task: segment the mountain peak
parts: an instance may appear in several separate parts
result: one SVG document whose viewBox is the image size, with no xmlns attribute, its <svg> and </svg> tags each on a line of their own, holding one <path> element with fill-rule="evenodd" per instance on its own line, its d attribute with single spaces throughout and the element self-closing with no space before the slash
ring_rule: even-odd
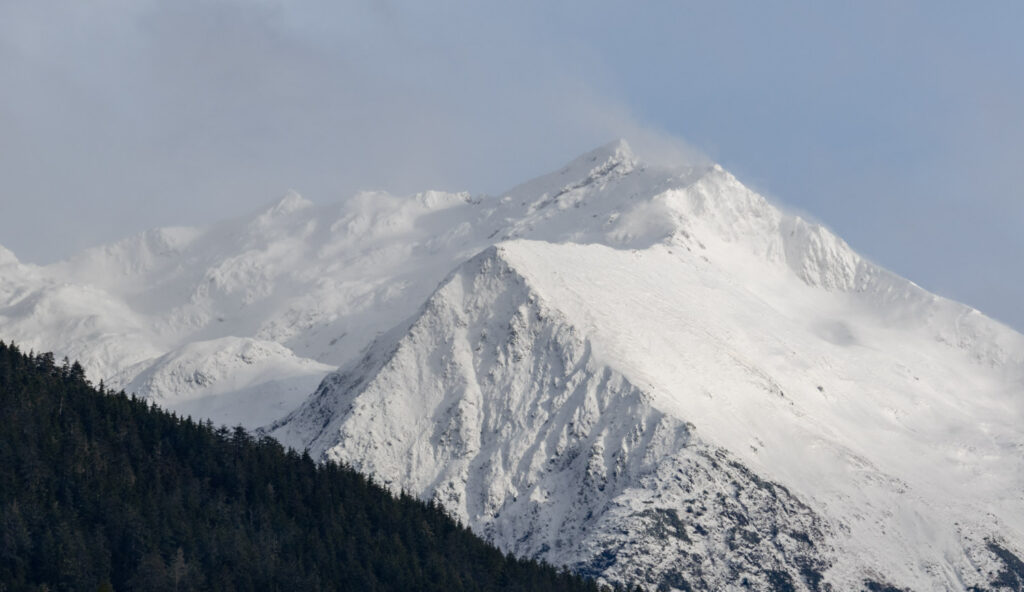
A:
<svg viewBox="0 0 1024 592">
<path fill-rule="evenodd" d="M 590 171 L 596 168 L 610 168 L 620 164 L 632 166 L 636 164 L 636 157 L 630 146 L 625 139 L 620 138 L 581 155 L 565 167 L 566 171 L 575 170 Z"/>
<path fill-rule="evenodd" d="M 1024 337 L 961 305 L 943 300 L 863 259 L 828 229 L 778 209 L 715 164 L 678 159 L 678 168 L 636 158 L 627 143 L 619 139 L 492 199 L 436 192 L 402 196 L 363 192 L 336 206 L 314 206 L 293 192 L 259 210 L 204 231 L 158 229 L 61 265 L 16 267 L 14 255 L 0 247 L 0 338 L 83 361 L 90 378 L 161 401 L 179 413 L 249 426 L 288 413 L 266 430 L 295 448 L 364 468 L 380 483 L 440 503 L 504 550 L 539 558 L 613 581 L 638 581 L 649 588 L 685 581 L 691 589 L 861 589 L 867 587 L 922 590 L 1000 587 L 1000 559 L 1024 557 L 1024 433 L 1020 431 Z M 337 367 L 312 394 L 313 382 Z"/>
<path fill-rule="evenodd" d="M 546 193 L 550 195 L 564 193 L 574 188 L 583 187 L 598 179 L 613 177 L 630 173 L 636 168 L 637 160 L 628 143 L 624 139 L 619 139 L 583 154 L 556 171 L 538 177 L 521 184 L 504 193 L 511 196 L 532 198 Z"/>
<path fill-rule="evenodd" d="M 612 157 L 622 160 L 631 160 L 635 159 L 634 153 L 628 142 L 623 138 L 619 138 L 592 151 L 589 154 L 597 156 L 599 154 L 606 154 Z"/>
</svg>

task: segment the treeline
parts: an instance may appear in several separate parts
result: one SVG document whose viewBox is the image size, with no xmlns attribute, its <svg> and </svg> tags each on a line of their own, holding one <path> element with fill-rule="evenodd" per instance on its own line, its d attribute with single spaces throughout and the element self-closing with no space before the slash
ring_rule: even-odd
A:
<svg viewBox="0 0 1024 592">
<path fill-rule="evenodd" d="M 256 438 L 240 428 L 231 430 L 177 416 L 135 397 L 91 387 L 78 363 L 55 363 L 52 354 L 27 355 L 0 340 L 0 591 L 40 590 L 241 591 L 395 590 L 480 591 L 598 591 L 596 583 L 551 567 L 505 555 L 483 542 L 436 507 L 405 496 L 395 497 L 352 470 L 335 465 L 317 466 L 308 456 L 289 451 L 270 438 Z"/>
</svg>

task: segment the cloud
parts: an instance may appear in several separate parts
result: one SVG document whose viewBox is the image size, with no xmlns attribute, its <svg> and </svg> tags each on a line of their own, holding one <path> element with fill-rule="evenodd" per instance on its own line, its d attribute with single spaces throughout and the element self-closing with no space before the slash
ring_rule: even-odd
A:
<svg viewBox="0 0 1024 592">
<path fill-rule="evenodd" d="M 1021 168 L 1023 83 L 1008 74 L 1024 67 L 1017 5 L 993 3 L 967 12 L 918 2 L 842 5 L 708 3 L 516 2 L 373 0 L 97 0 L 86 3 L 18 0 L 0 3 L 0 239 L 26 261 L 45 261 L 152 226 L 201 223 L 256 208 L 293 187 L 318 202 L 340 200 L 364 188 L 404 193 L 431 188 L 496 193 L 618 137 L 626 137 L 642 157 L 658 163 L 707 159 L 673 134 L 683 134 L 742 179 L 828 222 L 858 250 L 911 279 L 1023 325 L 1018 308 L 1024 281 L 1009 279 L 1024 217 Z"/>
<path fill-rule="evenodd" d="M 7 183 L 3 200 L 6 221 L 0 229 L 24 259 L 47 259 L 145 227 L 233 215 L 295 187 L 318 202 L 340 199 L 362 188 L 380 188 L 403 193 L 430 187 L 495 192 L 623 134 L 664 154 L 680 146 L 639 123 L 602 83 L 601 65 L 544 26 L 543 12 L 487 11 L 469 4 L 443 3 L 429 8 L 411 3 L 350 2 L 332 3 L 237 2 L 230 0 L 184 0 L 172 2 L 104 0 L 71 8 L 48 2 L 7 5 L 1 12 L 4 64 L 1 68 L 0 129 L 0 172 Z"/>
</svg>

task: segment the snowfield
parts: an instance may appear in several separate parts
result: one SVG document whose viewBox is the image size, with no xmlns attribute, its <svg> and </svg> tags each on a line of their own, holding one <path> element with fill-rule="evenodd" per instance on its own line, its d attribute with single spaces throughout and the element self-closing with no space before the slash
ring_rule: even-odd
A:
<svg viewBox="0 0 1024 592">
<path fill-rule="evenodd" d="M 624 142 L 616 142 L 497 197 L 430 192 L 403 198 L 371 192 L 334 206 L 317 206 L 292 193 L 266 211 L 202 229 L 158 229 L 47 267 L 25 265 L 0 248 L 0 338 L 82 360 L 91 378 L 140 393 L 182 413 L 258 428 L 321 459 L 349 463 L 393 488 L 435 500 L 502 549 L 564 565 L 604 579 L 680 589 L 837 590 L 904 588 L 915 590 L 1024 589 L 1024 336 L 963 305 L 940 298 L 860 257 L 828 229 L 778 209 L 716 165 L 663 169 L 638 162 Z"/>
</svg>

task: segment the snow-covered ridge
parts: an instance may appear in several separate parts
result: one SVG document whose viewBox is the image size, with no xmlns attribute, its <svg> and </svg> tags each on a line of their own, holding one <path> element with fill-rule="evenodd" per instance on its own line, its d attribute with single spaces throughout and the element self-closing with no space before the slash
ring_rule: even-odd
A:
<svg viewBox="0 0 1024 592">
<path fill-rule="evenodd" d="M 107 246 L 87 250 L 64 263 L 25 271 L 10 257 L 0 287 L 0 331 L 31 346 L 82 357 L 90 377 L 110 379 L 145 359 L 127 352 L 139 352 L 153 359 L 188 343 L 227 337 L 248 337 L 280 343 L 299 356 L 335 366 L 351 361 L 370 340 L 413 313 L 450 269 L 492 243 L 519 238 L 554 242 L 597 243 L 620 249 L 645 249 L 657 244 L 676 244 L 724 265 L 745 263 L 789 267 L 803 282 L 832 290 L 862 294 L 863 305 L 886 311 L 896 325 L 931 325 L 935 334 L 956 347 L 979 348 L 978 359 L 1013 362 L 1018 335 L 965 308 L 937 298 L 861 259 L 827 229 L 783 213 L 717 166 L 684 166 L 672 171 L 644 165 L 621 140 L 582 156 L 567 166 L 494 197 L 428 192 L 408 197 L 366 192 L 338 205 L 318 206 L 293 193 L 253 215 L 200 228 L 155 229 Z M 90 354 L 97 341 L 137 341 L 124 353 L 113 342 L 104 347 L 111 355 Z M 43 294 L 60 290 L 67 295 L 58 302 Z M 47 303 L 32 314 L 32 303 Z M 756 257 L 735 256 L 739 250 Z"/>
<path fill-rule="evenodd" d="M 691 425 L 656 408 L 653 397 L 599 358 L 589 341 L 510 264 L 507 252 L 517 244 L 487 248 L 443 282 L 413 323 L 380 339 L 362 360 L 344 372 L 331 375 L 305 405 L 267 431 L 288 445 L 308 448 L 315 456 L 347 463 L 397 488 L 437 501 L 461 520 L 507 551 L 564 565 L 614 581 L 684 579 L 704 589 L 717 589 L 745 577 L 752 585 L 766 586 L 770 579 L 802 580 L 800 565 L 817 573 L 831 565 L 828 551 L 813 546 L 824 542 L 824 522 L 784 488 L 758 479 L 726 452 L 700 440 Z M 718 549 L 728 547 L 743 551 L 741 556 L 725 562 Z M 656 546 L 647 534 L 659 532 Z"/>
<path fill-rule="evenodd" d="M 885 321 L 840 294 L 805 284 L 779 286 L 778 269 L 753 277 L 732 277 L 702 258 L 668 244 L 633 253 L 599 246 L 516 241 L 489 248 L 446 279 L 413 320 L 380 339 L 360 361 L 329 377 L 301 408 L 267 430 L 286 443 L 355 466 L 396 488 L 434 499 L 503 548 L 620 581 L 679 582 L 709 590 L 747 585 L 765 590 L 784 580 L 801 591 L 829 583 L 836 589 L 857 589 L 869 580 L 929 591 L 988 584 L 1000 562 L 987 546 L 992 539 L 1020 551 L 1024 481 L 1020 394 L 970 354 L 933 339 L 927 330 L 904 331 L 895 343 Z"/>
<path fill-rule="evenodd" d="M 184 413 L 208 418 L 218 423 L 233 425 L 259 425 L 267 423 L 294 409 L 314 390 L 324 375 L 332 370 L 331 366 L 295 356 L 292 351 L 277 343 L 245 338 L 226 337 L 209 341 L 193 342 L 162 356 L 152 363 L 144 363 L 144 370 L 137 374 L 134 368 L 126 369 L 125 373 L 133 377 L 124 389 L 130 392 L 142 392 L 161 405 Z M 252 405 L 251 399 L 259 399 L 259 405 Z"/>
</svg>

